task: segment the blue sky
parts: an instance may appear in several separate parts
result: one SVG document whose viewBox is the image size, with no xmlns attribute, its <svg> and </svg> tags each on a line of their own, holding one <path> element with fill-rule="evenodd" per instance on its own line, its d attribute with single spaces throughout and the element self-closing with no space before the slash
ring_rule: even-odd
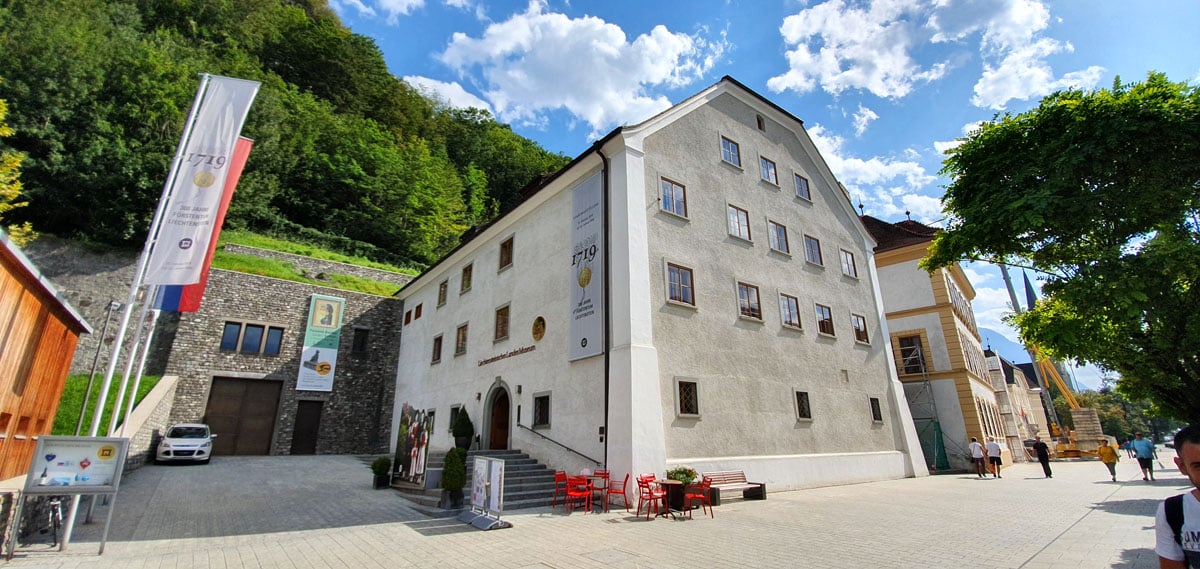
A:
<svg viewBox="0 0 1200 569">
<path fill-rule="evenodd" d="M 617 125 L 637 123 L 729 75 L 800 117 L 834 172 L 868 214 L 889 221 L 903 220 L 907 210 L 914 220 L 938 225 L 945 180 L 938 175 L 944 150 L 973 125 L 1002 112 L 1024 112 L 1057 88 L 1109 88 L 1117 75 L 1125 82 L 1140 81 L 1151 71 L 1162 71 L 1173 81 L 1200 81 L 1200 3 L 1193 0 L 1078 0 L 1050 2 L 1031 0 L 742 1 L 738 0 L 629 1 L 328 0 L 351 30 L 374 39 L 382 50 L 392 73 L 453 105 L 487 108 L 499 119 L 549 150 L 574 156 Z M 980 325 L 1017 338 L 999 319 L 1011 309 L 998 270 L 982 263 L 966 267 L 978 294 L 973 304 Z M 1099 386 L 1099 371 L 1081 367 L 1076 378 L 1087 387 Z"/>
</svg>

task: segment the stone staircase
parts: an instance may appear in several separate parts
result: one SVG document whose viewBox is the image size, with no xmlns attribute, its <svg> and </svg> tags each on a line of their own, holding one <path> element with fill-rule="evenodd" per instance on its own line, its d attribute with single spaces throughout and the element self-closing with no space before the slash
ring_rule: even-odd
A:
<svg viewBox="0 0 1200 569">
<path fill-rule="evenodd" d="M 505 462 L 504 511 L 548 506 L 553 496 L 554 484 L 554 475 L 552 470 L 519 450 L 473 450 L 468 452 L 466 467 L 468 484 L 464 490 L 469 508 L 470 488 L 475 456 L 501 459 Z M 427 482 L 424 489 L 405 483 L 393 483 L 392 487 L 404 494 L 406 498 L 420 506 L 428 513 L 439 507 L 441 492 L 439 487 L 441 472 L 444 467 L 445 452 L 430 452 L 426 462 Z"/>
<path fill-rule="evenodd" d="M 479 456 L 504 460 L 504 474 L 503 503 L 505 511 L 546 506 L 550 504 L 554 490 L 554 471 L 519 450 L 473 450 L 468 452 L 467 466 L 468 482 L 472 479 L 474 458 Z"/>
</svg>

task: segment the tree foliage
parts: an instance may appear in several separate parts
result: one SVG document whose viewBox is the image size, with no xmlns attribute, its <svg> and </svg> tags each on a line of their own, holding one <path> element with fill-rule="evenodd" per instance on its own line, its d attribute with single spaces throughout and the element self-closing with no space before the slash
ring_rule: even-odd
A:
<svg viewBox="0 0 1200 569">
<path fill-rule="evenodd" d="M 16 221 L 32 221 L 43 231 L 111 244 L 138 245 L 143 241 L 202 72 L 257 80 L 263 84 L 242 133 L 256 142 L 227 217 L 227 226 L 306 240 L 347 253 L 399 264 L 427 265 L 455 246 L 463 230 L 492 219 L 504 207 L 517 204 L 520 189 L 531 180 L 566 163 L 565 157 L 547 152 L 487 116 L 454 110 L 429 99 L 390 73 L 374 41 L 348 31 L 322 0 L 13 0 L 0 6 L 0 97 L 9 100 L 14 135 L 0 149 L 25 155 L 22 177 L 29 206 L 11 214 Z"/>
<path fill-rule="evenodd" d="M 22 184 L 19 179 L 19 170 L 23 155 L 10 151 L 2 151 L 0 155 L 0 218 L 8 212 L 16 208 L 28 206 L 28 202 L 17 201 L 20 196 Z M 16 245 L 23 246 L 37 236 L 29 222 L 23 224 L 7 226 L 7 230 L 10 237 Z M 12 136 L 13 130 L 4 122 L 7 114 L 7 106 L 4 100 L 0 98 L 0 137 Z"/>
<path fill-rule="evenodd" d="M 1041 346 L 1049 355 L 1093 362 L 1122 376 L 1117 388 L 1131 399 L 1150 399 L 1163 413 L 1183 419 L 1200 416 L 1200 160 L 1200 87 L 1171 82 L 1162 74 L 1152 72 L 1144 82 L 1089 92 L 1072 90 L 1055 93 L 1030 112 L 1000 116 L 971 133 L 946 159 L 943 173 L 953 178 L 942 203 L 953 221 L 935 240 L 923 265 L 931 269 L 965 259 L 982 259 L 1031 267 L 1042 273 L 1044 300 L 1014 320 L 1024 341 Z"/>
</svg>

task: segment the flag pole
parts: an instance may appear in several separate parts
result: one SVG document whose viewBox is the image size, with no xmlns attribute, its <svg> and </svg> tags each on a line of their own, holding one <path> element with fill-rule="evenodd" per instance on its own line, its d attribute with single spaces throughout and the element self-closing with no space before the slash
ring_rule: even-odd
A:
<svg viewBox="0 0 1200 569">
<path fill-rule="evenodd" d="M 117 331 L 112 354 L 107 364 L 104 378 L 88 436 L 95 437 L 99 429 L 100 422 L 125 335 L 145 272 L 148 264 L 150 252 L 154 246 L 171 193 L 171 189 L 178 174 L 188 140 L 195 125 L 198 110 L 209 83 L 211 75 L 202 72 L 200 86 L 193 101 L 180 143 L 177 148 L 168 178 L 165 184 L 142 251 Z M 64 551 L 70 540 L 81 496 L 77 493 L 72 499 L 64 529 L 59 551 Z"/>
</svg>

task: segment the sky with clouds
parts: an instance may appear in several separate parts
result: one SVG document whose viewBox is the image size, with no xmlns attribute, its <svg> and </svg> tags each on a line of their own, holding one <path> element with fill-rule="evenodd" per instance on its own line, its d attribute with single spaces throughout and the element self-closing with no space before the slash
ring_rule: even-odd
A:
<svg viewBox="0 0 1200 569">
<path fill-rule="evenodd" d="M 866 213 L 891 222 L 910 217 L 936 226 L 942 218 L 940 201 L 946 181 L 939 173 L 944 152 L 975 125 L 1000 113 L 1026 111 L 1054 90 L 1109 88 L 1118 76 L 1122 82 L 1142 81 L 1150 71 L 1162 71 L 1172 80 L 1200 82 L 1200 3 L 1193 0 L 1048 1 L 1026 0 L 785 0 L 607 1 L 328 0 L 350 30 L 375 39 L 393 74 L 452 105 L 483 108 L 548 149 L 574 157 L 615 127 L 641 121 L 729 75 L 801 118 L 831 169 Z M 1015 340 L 1015 333 L 999 320 L 1010 308 L 1004 285 L 995 267 L 978 264 L 967 267 L 978 294 L 973 304 L 980 324 Z M 1091 388 L 1099 385 L 1098 370 L 1080 369 L 1077 380 Z"/>
</svg>

